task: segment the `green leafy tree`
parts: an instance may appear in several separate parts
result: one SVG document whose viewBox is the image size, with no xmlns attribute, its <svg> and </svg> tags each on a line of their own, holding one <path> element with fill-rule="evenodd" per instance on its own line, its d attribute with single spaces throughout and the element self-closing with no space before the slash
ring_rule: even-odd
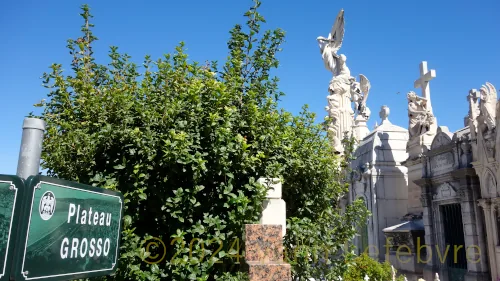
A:
<svg viewBox="0 0 500 281">
<path fill-rule="evenodd" d="M 387 261 L 381 263 L 371 258 L 365 253 L 355 258 L 352 265 L 348 269 L 345 273 L 343 280 L 348 281 L 356 281 L 363 280 L 364 277 L 367 276 L 372 280 L 392 280 L 392 273 L 391 264 Z M 405 280 L 404 274 L 396 277 L 396 281 L 401 281 Z M 397 274 L 396 269 L 395 272 Z"/>
<path fill-rule="evenodd" d="M 81 37 L 67 42 L 72 59 L 70 74 L 63 73 L 62 64 L 53 64 L 49 73 L 44 74 L 44 85 L 49 89 L 48 100 L 38 104 L 44 109 L 40 116 L 47 123 L 42 156 L 42 166 L 48 170 L 48 175 L 120 191 L 125 197 L 124 225 L 119 269 L 115 276 L 107 279 L 131 280 L 244 280 L 242 232 L 245 224 L 258 222 L 267 187 L 255 183 L 259 177 L 282 177 L 288 216 L 287 251 L 299 249 L 296 262 L 292 261 L 294 279 L 303 280 L 307 277 L 341 276 L 351 258 L 350 251 L 338 251 L 355 235 L 356 223 L 367 215 L 361 204 L 354 204 L 341 213 L 338 200 L 347 192 L 345 178 L 348 159 L 335 156 L 321 124 L 314 124 L 315 115 L 306 108 L 298 117 L 278 108 L 278 100 L 283 94 L 278 89 L 278 78 L 271 75 L 271 70 L 278 67 L 277 55 L 284 40 L 284 32 L 279 29 L 261 32 L 261 25 L 266 20 L 256 11 L 261 3 L 257 1 L 245 15 L 248 19 L 245 26 L 237 25 L 231 30 L 228 44 L 229 56 L 221 68 L 214 62 L 204 65 L 189 61 L 182 42 L 174 52 L 154 61 L 147 55 L 141 68 L 132 62 L 127 54 L 120 54 L 117 47 L 111 47 L 109 54 L 110 62 L 106 65 L 96 63 L 91 46 L 96 39 L 92 32 L 91 15 L 87 5 L 82 6 L 84 23 Z M 306 257 L 319 249 L 326 249 L 332 253 L 324 264 Z M 162 239 L 167 249 L 149 248 L 147 243 L 153 237 Z M 158 253 L 162 257 L 164 249 L 166 254 L 162 261 L 152 260 Z"/>
</svg>

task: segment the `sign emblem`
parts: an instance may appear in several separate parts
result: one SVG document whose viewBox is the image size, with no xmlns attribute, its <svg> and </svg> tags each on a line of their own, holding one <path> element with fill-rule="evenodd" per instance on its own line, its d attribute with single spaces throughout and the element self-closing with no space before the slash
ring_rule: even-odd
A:
<svg viewBox="0 0 500 281">
<path fill-rule="evenodd" d="M 56 202 L 55 196 L 54 195 L 51 191 L 47 191 L 42 195 L 39 206 L 39 211 L 40 215 L 43 220 L 49 220 L 52 216 L 55 210 Z"/>
</svg>

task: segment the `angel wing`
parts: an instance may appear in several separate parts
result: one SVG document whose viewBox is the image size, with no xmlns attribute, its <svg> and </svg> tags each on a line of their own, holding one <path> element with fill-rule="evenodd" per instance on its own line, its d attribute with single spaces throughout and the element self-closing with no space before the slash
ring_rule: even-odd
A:
<svg viewBox="0 0 500 281">
<path fill-rule="evenodd" d="M 332 28 L 327 39 L 321 36 L 317 38 L 322 56 L 325 66 L 328 70 L 333 72 L 336 77 L 338 71 L 337 66 L 337 61 L 338 57 L 337 53 L 340 48 L 341 47 L 344 35 L 344 12 L 345 11 L 341 10 L 338 15 Z"/>
<path fill-rule="evenodd" d="M 370 82 L 367 78 L 367 77 L 362 74 L 359 74 L 360 86 L 361 92 L 363 93 L 363 97 L 362 104 L 366 104 L 366 102 L 371 86 Z"/>
<path fill-rule="evenodd" d="M 344 29 L 345 22 L 344 15 L 344 11 L 345 10 L 341 9 L 336 18 L 335 22 L 328 37 L 330 46 L 333 50 L 335 55 L 342 45 L 345 30 Z"/>
<path fill-rule="evenodd" d="M 487 100 L 496 101 L 497 99 L 497 93 L 495 88 L 491 83 L 487 82 L 486 81 L 486 85 L 482 85 L 481 89 L 480 90 L 484 92 L 488 98 L 487 99 Z"/>
<path fill-rule="evenodd" d="M 488 87 L 489 91 L 490 94 L 495 97 L 495 101 L 497 98 L 497 92 L 493 84 L 492 84 L 488 82 L 486 82 L 486 86 Z"/>
</svg>

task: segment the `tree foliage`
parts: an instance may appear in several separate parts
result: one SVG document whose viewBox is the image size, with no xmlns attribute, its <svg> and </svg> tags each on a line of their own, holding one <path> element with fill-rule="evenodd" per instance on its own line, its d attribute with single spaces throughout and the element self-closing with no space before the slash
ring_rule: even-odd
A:
<svg viewBox="0 0 500 281">
<path fill-rule="evenodd" d="M 356 281 L 363 280 L 366 275 L 372 280 L 392 280 L 392 273 L 391 264 L 387 261 L 381 263 L 371 258 L 365 253 L 355 258 L 353 262 L 353 266 L 349 267 L 344 276 L 344 281 Z M 395 280 L 400 281 L 404 281 L 406 276 L 402 275 L 398 275 Z M 397 274 L 396 270 L 393 271 Z"/>
<path fill-rule="evenodd" d="M 283 94 L 278 89 L 278 78 L 271 75 L 271 70 L 279 66 L 277 56 L 284 40 L 284 33 L 281 29 L 261 31 L 261 25 L 266 20 L 257 12 L 261 2 L 257 2 L 246 14 L 246 26 L 236 25 L 231 31 L 228 43 L 229 55 L 222 68 L 216 62 L 206 65 L 190 62 L 181 42 L 174 52 L 154 61 L 147 55 L 141 68 L 133 63 L 128 55 L 119 53 L 117 47 L 110 47 L 108 65 L 96 63 L 92 48 L 95 37 L 92 31 L 91 16 L 88 6 L 82 6 L 84 23 L 81 37 L 67 42 L 72 60 L 70 74 L 65 74 L 61 64 L 53 64 L 49 73 L 44 74 L 44 85 L 50 90 L 47 100 L 37 105 L 44 108 L 40 116 L 47 124 L 42 155 L 42 167 L 48 170 L 47 175 L 121 191 L 125 199 L 125 212 L 119 272 L 109 279 L 128 280 L 242 280 L 243 249 L 242 232 L 245 224 L 258 222 L 267 187 L 255 183 L 259 177 L 280 177 L 283 181 L 283 197 L 287 204 L 287 224 L 286 249 L 297 252 L 297 259 L 291 259 L 294 277 L 300 281 L 307 277 L 341 276 L 351 256 L 348 251 L 337 251 L 354 236 L 357 222 L 367 216 L 364 207 L 357 203 L 340 213 L 339 200 L 347 190 L 344 178 L 349 158 L 335 156 L 321 124 L 314 124 L 315 115 L 305 108 L 298 117 L 278 108 L 278 100 Z M 164 250 L 147 247 L 153 237 L 161 239 L 166 247 L 166 258 L 157 263 L 145 262 Z M 319 249 L 332 251 L 327 263 L 321 264 L 306 257 Z"/>
</svg>

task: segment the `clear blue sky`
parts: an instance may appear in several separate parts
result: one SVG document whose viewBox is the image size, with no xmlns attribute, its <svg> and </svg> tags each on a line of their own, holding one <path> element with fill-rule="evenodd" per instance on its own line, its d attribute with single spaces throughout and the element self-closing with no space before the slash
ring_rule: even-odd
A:
<svg viewBox="0 0 500 281">
<path fill-rule="evenodd" d="M 325 115 L 327 88 L 331 75 L 324 67 L 316 41 L 317 36 L 327 36 L 340 8 L 345 8 L 346 32 L 341 53 L 346 54 L 352 75 L 365 74 L 372 84 L 368 105 L 372 112 L 370 129 L 377 120 L 380 106 L 387 105 L 391 110 L 390 121 L 407 128 L 406 93 L 413 89 L 413 83 L 419 74 L 419 62 L 427 60 L 430 68 L 436 70 L 438 77 L 431 82 L 432 105 L 439 125 L 444 125 L 455 131 L 463 126 L 463 119 L 469 109 L 465 98 L 470 88 L 478 88 L 488 80 L 500 90 L 500 0 L 480 1 L 331 1 L 263 0 L 261 12 L 268 22 L 263 28 L 283 28 L 287 35 L 284 50 L 279 56 L 282 64 L 276 74 L 281 78 L 280 89 L 286 93 L 281 106 L 297 114 L 306 102 L 321 120 Z M 82 21 L 79 15 L 81 4 L 88 3 L 94 16 L 95 34 L 100 40 L 94 45 L 99 61 L 104 63 L 110 45 L 117 45 L 122 52 L 130 54 L 135 62 L 141 63 L 146 53 L 155 58 L 172 51 L 180 41 L 184 41 L 191 59 L 197 61 L 216 60 L 223 61 L 227 54 L 226 43 L 229 31 L 235 23 L 244 23 L 243 13 L 253 4 L 250 0 L 188 1 L 53 1 L 0 1 L 0 92 L 2 103 L 0 123 L 3 137 L 0 143 L 0 174 L 15 174 L 24 116 L 33 110 L 33 104 L 46 97 L 47 90 L 41 86 L 41 76 L 52 63 L 61 63 L 68 70 L 71 59 L 66 48 L 66 39 L 79 37 Z"/>
</svg>

